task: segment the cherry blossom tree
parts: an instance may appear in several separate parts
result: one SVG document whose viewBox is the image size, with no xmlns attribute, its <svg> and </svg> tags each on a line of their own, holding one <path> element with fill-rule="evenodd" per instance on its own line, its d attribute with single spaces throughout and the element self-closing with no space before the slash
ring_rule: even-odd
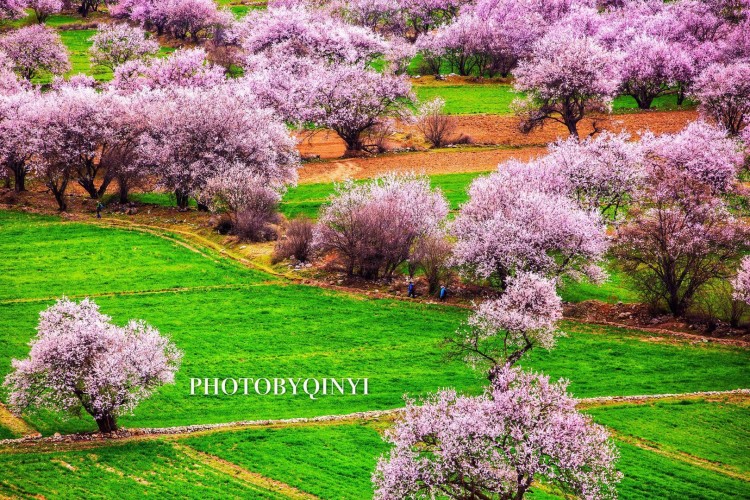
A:
<svg viewBox="0 0 750 500">
<path fill-rule="evenodd" d="M 744 302 L 750 305 L 750 257 L 744 257 L 741 262 L 740 266 L 735 277 L 732 281 L 733 293 L 733 299 Z"/>
<path fill-rule="evenodd" d="M 516 101 L 516 110 L 521 119 L 521 129 L 526 132 L 542 125 L 550 119 L 564 124 L 572 136 L 578 137 L 577 124 L 590 112 L 607 112 L 619 86 L 618 57 L 600 45 L 594 38 L 580 35 L 568 26 L 551 30 L 535 44 L 531 57 L 521 62 L 515 72 L 516 80 L 515 84 L 516 90 L 528 93 L 528 98 Z"/>
<path fill-rule="evenodd" d="M 4 385 L 9 389 L 9 405 L 17 413 L 35 409 L 58 411 L 77 416 L 83 410 L 94 418 L 100 431 L 108 433 L 117 430 L 117 418 L 134 410 L 140 402 L 149 397 L 162 385 L 173 383 L 182 355 L 173 343 L 145 322 L 133 320 L 121 327 L 112 323 L 111 318 L 101 313 L 93 301 L 85 299 L 78 303 L 63 298 L 41 313 L 36 336 L 30 343 L 31 349 L 28 359 L 12 361 L 12 372 L 6 377 Z"/>
<path fill-rule="evenodd" d="M 0 37 L 0 50 L 4 51 L 13 63 L 14 70 L 22 77 L 29 81 L 43 72 L 47 72 L 58 75 L 70 70 L 70 65 L 67 52 L 59 36 L 54 30 L 42 25 L 34 25 L 12 31 Z"/>
<path fill-rule="evenodd" d="M 28 0 L 27 6 L 33 10 L 38 23 L 44 23 L 50 15 L 58 13 L 63 9 L 63 0 Z"/>
<path fill-rule="evenodd" d="M 626 133 L 614 134 L 606 131 L 580 141 L 572 137 L 565 140 L 559 140 L 549 146 L 549 155 L 536 162 L 515 168 L 513 173 L 521 176 L 538 175 L 535 171 L 548 169 L 546 185 L 555 185 L 559 187 L 559 191 L 574 199 L 581 208 L 588 210 L 596 209 L 613 220 L 617 219 L 620 209 L 640 186 L 643 176 L 642 159 L 642 150 Z"/>
<path fill-rule="evenodd" d="M 387 432 L 386 438 L 394 447 L 379 461 L 373 478 L 376 500 L 440 497 L 458 499 L 522 498 L 531 491 L 533 482 L 550 483 L 580 498 L 616 498 L 615 486 L 623 476 L 615 470 L 617 452 L 604 427 L 593 423 L 590 417 L 576 411 L 576 401 L 566 393 L 567 382 L 551 383 L 548 377 L 506 367 L 499 371 L 495 381 L 481 397 L 462 396 L 451 390 L 442 391 L 418 403 L 407 399 L 407 407 L 393 429 Z"/>
<path fill-rule="evenodd" d="M 24 17 L 26 13 L 25 12 L 26 4 L 25 0 L 0 0 L 0 21 L 7 19 L 16 19 Z"/>
<path fill-rule="evenodd" d="M 194 49 L 181 49 L 176 51 L 167 58 L 150 58 L 146 60 L 136 59 L 121 64 L 115 68 L 112 87 L 122 92 L 135 92 L 140 90 L 157 89 L 167 90 L 177 88 L 214 88 L 223 84 L 226 80 L 223 68 L 208 62 L 206 52 L 200 48 Z"/>
<path fill-rule="evenodd" d="M 231 82 L 212 88 L 174 88 L 167 91 L 156 91 L 156 101 L 146 134 L 141 142 L 140 153 L 154 170 L 161 186 L 174 191 L 180 208 L 185 209 L 190 196 L 199 196 L 208 180 L 230 165 L 241 165 L 247 176 L 253 176 L 271 187 L 295 181 L 299 160 L 296 144 L 283 122 L 269 109 L 261 107 L 240 83 Z"/>
<path fill-rule="evenodd" d="M 491 382 L 502 367 L 515 365 L 527 352 L 536 347 L 550 349 L 554 346 L 556 337 L 562 335 L 555 324 L 562 318 L 562 301 L 556 292 L 555 281 L 532 273 L 522 273 L 508 279 L 508 286 L 500 298 L 484 301 L 469 318 L 466 324 L 451 337 L 447 338 L 446 342 L 453 356 L 462 358 L 473 366 L 488 367 L 488 376 Z"/>
<path fill-rule="evenodd" d="M 142 29 L 132 27 L 126 24 L 109 24 L 98 31 L 91 39 L 92 45 L 89 49 L 92 63 L 107 67 L 114 71 L 115 67 L 132 60 L 141 60 L 154 55 L 159 51 L 159 45 L 156 41 L 149 39 Z"/>
<path fill-rule="evenodd" d="M 0 96 L 6 96 L 27 89 L 28 85 L 28 82 L 19 80 L 19 78 L 13 70 L 13 63 L 7 55 L 0 49 Z"/>
<path fill-rule="evenodd" d="M 94 12 L 98 11 L 99 7 L 104 4 L 108 3 L 108 0 L 68 0 L 68 3 L 73 5 L 73 6 L 77 5 L 76 9 L 84 18 L 87 17 L 90 12 Z"/>
<path fill-rule="evenodd" d="M 14 191 L 19 192 L 25 191 L 25 180 L 31 169 L 31 159 L 35 152 L 43 132 L 34 122 L 31 112 L 35 101 L 38 97 L 35 92 L 25 91 L 19 91 L 7 96 L 0 96 L 0 164 L 14 180 Z"/>
<path fill-rule="evenodd" d="M 690 57 L 677 46 L 666 39 L 645 35 L 640 35 L 628 41 L 622 49 L 623 53 L 621 68 L 623 82 L 622 87 L 624 93 L 633 97 L 640 109 L 649 109 L 655 98 L 668 92 L 680 81 L 684 80 L 683 75 L 690 73 L 692 67 Z"/>
<path fill-rule="evenodd" d="M 733 135 L 737 135 L 741 130 L 750 114 L 750 62 L 736 62 L 729 64 L 715 64 L 707 68 L 697 79 L 693 88 L 694 97 L 701 103 L 701 111 L 706 115 L 724 127 Z"/>
<path fill-rule="evenodd" d="M 35 105 L 35 125 L 44 131 L 43 139 L 32 159 L 33 172 L 42 179 L 55 198 L 61 211 L 67 208 L 65 193 L 70 180 L 77 181 L 93 199 L 100 198 L 106 190 L 109 178 L 101 179 L 102 165 L 98 160 L 101 148 L 110 133 L 110 124 L 106 118 L 102 96 L 92 88 L 77 86 L 64 86 L 57 91 L 43 94 Z"/>
<path fill-rule="evenodd" d="M 280 53 L 288 57 L 309 58 L 328 63 L 342 63 L 366 66 L 389 49 L 388 44 L 382 37 L 365 28 L 351 25 L 320 11 L 298 7 L 294 8 L 277 8 L 264 11 L 259 10 L 251 13 L 243 19 L 235 30 L 243 50 L 250 56 L 267 56 Z"/>
<path fill-rule="evenodd" d="M 737 174 L 742 165 L 743 155 L 737 143 L 726 135 L 726 131 L 702 121 L 690 122 L 683 130 L 675 134 L 664 134 L 660 136 L 645 133 L 640 146 L 648 169 L 658 169 L 663 168 L 683 172 L 700 183 L 709 186 L 715 193 L 723 193 L 731 190 L 735 182 Z"/>
<path fill-rule="evenodd" d="M 657 308 L 665 307 L 676 316 L 685 314 L 699 291 L 713 279 L 729 279 L 743 253 L 750 250 L 749 233 L 744 223 L 731 214 L 725 202 L 711 185 L 697 176 L 689 175 L 675 163 L 657 161 L 650 165 L 643 189 L 629 211 L 627 223 L 619 228 L 613 249 L 615 255 L 645 300 Z"/>
<path fill-rule="evenodd" d="M 421 237 L 436 231 L 448 213 L 448 204 L 440 191 L 432 191 L 427 177 L 418 177 L 412 174 L 390 174 L 362 184 L 356 184 L 350 181 L 337 186 L 329 204 L 322 209 L 314 237 L 314 244 L 321 252 L 334 254 L 341 262 L 348 275 L 357 275 L 370 279 L 381 277 L 391 278 L 396 269 L 409 258 L 415 242 Z"/>
<path fill-rule="evenodd" d="M 428 293 L 435 294 L 439 291 L 440 286 L 448 284 L 451 279 L 452 271 L 450 264 L 453 246 L 445 231 L 440 230 L 422 236 L 415 242 L 408 260 L 410 277 L 413 277 L 414 272 L 421 269 L 428 283 Z"/>
<path fill-rule="evenodd" d="M 217 27 L 231 23 L 233 18 L 230 12 L 218 9 L 216 4 L 210 0 L 121 0 L 110 9 L 114 17 L 125 17 L 141 24 L 145 27 L 156 29 L 159 35 L 169 33 L 180 39 L 190 38 L 195 41 L 201 38 L 209 38 L 214 35 Z"/>
<path fill-rule="evenodd" d="M 598 266 L 607 248 L 607 240 L 601 216 L 597 211 L 583 210 L 567 195 L 557 193 L 554 187 L 547 187 L 547 181 L 542 175 L 536 184 L 515 176 L 501 164 L 497 173 L 476 179 L 469 189 L 470 200 L 463 205 L 451 228 L 456 240 L 453 262 L 476 278 L 487 279 L 503 288 L 508 277 L 525 271 L 554 276 L 566 274 L 577 278 L 582 274 L 595 281 L 602 279 L 602 272 Z"/>
</svg>

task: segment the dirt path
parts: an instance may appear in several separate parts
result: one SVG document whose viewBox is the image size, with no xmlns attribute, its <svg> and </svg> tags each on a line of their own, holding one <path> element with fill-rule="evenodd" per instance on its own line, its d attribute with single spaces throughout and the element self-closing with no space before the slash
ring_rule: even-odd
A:
<svg viewBox="0 0 750 500">
<path fill-rule="evenodd" d="M 292 486 L 246 469 L 238 465 L 213 455 L 199 451 L 186 445 L 174 442 L 172 446 L 190 458 L 219 472 L 248 483 L 248 484 L 261 490 L 261 492 L 268 492 L 280 495 L 285 498 L 307 500 L 315 500 L 317 497 L 300 490 Z"/>
<path fill-rule="evenodd" d="M 339 415 L 328 415 L 304 418 L 254 420 L 215 424 L 207 424 L 161 428 L 128 429 L 111 436 L 99 434 L 74 434 L 62 436 L 42 437 L 28 437 L 0 441 L 0 454 L 23 452 L 51 452 L 72 449 L 84 449 L 122 442 L 155 439 L 160 437 L 174 439 L 186 436 L 204 435 L 219 432 L 229 432 L 252 428 L 280 428 L 323 425 L 340 425 L 350 423 L 363 423 L 380 420 L 390 420 L 402 413 L 403 407 L 393 409 L 368 411 Z M 710 391 L 679 394 L 666 394 L 585 398 L 577 400 L 577 407 L 586 408 L 617 404 L 642 404 L 646 402 L 660 400 L 684 400 L 705 399 L 719 401 L 725 398 L 732 398 L 736 401 L 750 401 L 750 389 L 737 389 L 728 391 Z"/>
<path fill-rule="evenodd" d="M 484 172 L 495 170 L 498 164 L 513 158 L 523 161 L 545 154 L 546 148 L 533 146 L 522 148 L 469 148 L 445 149 L 382 155 L 373 157 L 344 159 L 332 161 L 306 163 L 299 172 L 299 182 L 303 184 L 336 182 L 349 178 L 358 179 L 374 177 L 390 171 L 423 173 L 428 175 L 476 172 Z"/>
<path fill-rule="evenodd" d="M 474 144 L 495 145 L 510 147 L 543 147 L 559 138 L 566 138 L 569 134 L 562 124 L 551 123 L 540 129 L 528 134 L 522 134 L 518 129 L 518 119 L 511 115 L 460 115 L 454 117 L 457 123 L 456 135 L 468 136 Z M 688 122 L 697 119 L 697 112 L 693 110 L 680 111 L 645 111 L 611 115 L 595 118 L 598 128 L 615 132 L 627 131 L 635 137 L 639 131 L 649 130 L 656 134 L 679 132 Z M 298 134 L 300 153 L 306 157 L 318 157 L 322 159 L 338 159 L 345 153 L 345 147 L 343 142 L 333 131 L 323 130 L 310 135 L 310 133 Z M 424 148 L 425 144 L 413 126 L 406 126 L 389 145 L 395 148 Z M 580 126 L 581 136 L 593 133 L 593 119 L 585 119 Z"/>
</svg>

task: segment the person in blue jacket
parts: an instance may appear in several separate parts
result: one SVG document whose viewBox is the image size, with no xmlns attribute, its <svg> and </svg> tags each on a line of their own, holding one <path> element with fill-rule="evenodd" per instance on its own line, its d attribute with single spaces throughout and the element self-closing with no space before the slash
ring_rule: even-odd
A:
<svg viewBox="0 0 750 500">
<path fill-rule="evenodd" d="M 439 294 L 439 298 L 442 302 L 443 301 L 446 299 L 447 295 L 447 290 L 445 286 L 446 285 L 441 285 L 440 288 Z"/>
<path fill-rule="evenodd" d="M 407 296 L 411 298 L 414 298 L 415 296 L 415 288 L 414 284 L 412 280 L 409 280 L 409 282 L 407 290 Z"/>
</svg>

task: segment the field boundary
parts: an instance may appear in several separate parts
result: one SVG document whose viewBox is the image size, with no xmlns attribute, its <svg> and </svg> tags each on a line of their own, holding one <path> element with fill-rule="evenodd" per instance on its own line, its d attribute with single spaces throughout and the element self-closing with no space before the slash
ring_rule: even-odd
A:
<svg viewBox="0 0 750 500">
<path fill-rule="evenodd" d="M 279 428 L 325 424 L 343 424 L 349 422 L 365 422 L 396 417 L 405 410 L 401 408 L 357 412 L 346 414 L 280 419 L 263 419 L 223 423 L 153 428 L 124 429 L 112 435 L 92 434 L 71 434 L 43 437 L 39 435 L 12 439 L 0 440 L 0 453 L 8 452 L 1 448 L 12 449 L 19 446 L 30 447 L 41 445 L 53 445 L 57 450 L 60 444 L 111 443 L 161 437 L 176 437 L 217 432 L 233 431 L 256 427 L 261 428 Z M 667 400 L 680 400 L 736 396 L 744 399 L 750 397 L 750 389 L 744 388 L 726 391 L 705 391 L 685 393 L 621 396 L 609 396 L 578 399 L 576 404 L 583 409 L 622 403 L 638 404 L 650 401 Z"/>
</svg>

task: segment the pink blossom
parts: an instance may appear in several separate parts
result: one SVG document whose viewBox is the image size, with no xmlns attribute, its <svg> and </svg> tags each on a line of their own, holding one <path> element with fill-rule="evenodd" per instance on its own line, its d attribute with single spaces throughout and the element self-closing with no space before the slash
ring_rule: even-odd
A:
<svg viewBox="0 0 750 500">
<path fill-rule="evenodd" d="M 9 32 L 0 38 L 0 50 L 3 50 L 12 61 L 14 69 L 21 77 L 30 80 L 43 72 L 47 72 L 58 75 L 70 70 L 70 65 L 67 52 L 59 36 L 54 30 L 42 25 L 34 25 Z"/>
<path fill-rule="evenodd" d="M 582 36 L 569 27 L 551 29 L 534 47 L 531 57 L 521 62 L 515 72 L 516 79 L 515 86 L 518 91 L 527 92 L 530 97 L 516 102 L 516 109 L 521 118 L 522 129 L 527 131 L 542 125 L 546 120 L 553 120 L 565 124 L 571 135 L 578 137 L 577 124 L 589 111 L 607 111 L 620 83 L 617 61 L 619 56 L 607 50 L 591 37 Z"/>
<path fill-rule="evenodd" d="M 729 64 L 714 64 L 705 69 L 696 80 L 693 89 L 694 96 L 701 104 L 701 111 L 706 115 L 727 129 L 731 135 L 737 135 L 745 123 L 746 119 L 750 117 L 750 62 L 737 62 Z"/>
<path fill-rule="evenodd" d="M 5 19 L 16 19 L 21 18 L 25 16 L 26 0 L 0 0 L 0 20 Z"/>
<path fill-rule="evenodd" d="M 114 88 L 124 92 L 131 92 L 147 89 L 169 89 L 181 87 L 202 88 L 212 88 L 223 84 L 226 80 L 223 68 L 208 62 L 206 52 L 200 48 L 194 49 L 182 49 L 176 51 L 166 58 L 133 59 L 115 67 L 114 78 L 111 84 Z"/>
<path fill-rule="evenodd" d="M 46 409 L 77 415 L 83 410 L 95 418 L 101 432 L 111 432 L 117 429 L 116 420 L 119 416 L 133 411 L 141 401 L 150 397 L 159 386 L 173 383 L 182 355 L 180 351 L 154 328 L 141 321 L 132 320 L 122 328 L 111 323 L 111 318 L 100 313 L 97 305 L 89 299 L 76 303 L 63 298 L 41 313 L 36 337 L 32 340 L 29 359 L 11 361 L 13 370 L 5 379 L 5 386 L 10 389 L 9 403 L 17 413 L 31 409 Z"/>
<path fill-rule="evenodd" d="M 92 63 L 105 66 L 111 69 L 131 60 L 141 60 L 154 55 L 159 51 L 159 44 L 154 40 L 147 38 L 146 33 L 141 29 L 132 27 L 126 24 L 110 24 L 100 29 L 91 39 L 92 43 L 90 50 Z"/>
<path fill-rule="evenodd" d="M 459 396 L 454 390 L 444 390 L 418 403 L 408 399 L 405 412 L 393 429 L 387 432 L 386 439 L 395 446 L 387 455 L 379 460 L 373 479 L 376 488 L 375 497 L 380 500 L 441 497 L 456 498 L 521 498 L 530 491 L 534 480 L 555 484 L 583 498 L 615 498 L 615 485 L 623 477 L 614 467 L 618 454 L 604 427 L 594 424 L 589 417 L 575 410 L 575 400 L 566 394 L 567 382 L 551 383 L 546 376 L 522 372 L 518 369 L 504 368 L 498 374 L 492 386 L 481 397 Z"/>
<path fill-rule="evenodd" d="M 742 301 L 750 305 L 750 257 L 746 257 L 742 259 L 740 267 L 735 277 L 732 281 L 733 293 L 733 297 L 735 300 Z"/>
<path fill-rule="evenodd" d="M 44 23 L 50 15 L 60 12 L 63 8 L 63 0 L 28 0 L 27 6 L 33 10 L 36 18 L 39 23 Z"/>
</svg>

